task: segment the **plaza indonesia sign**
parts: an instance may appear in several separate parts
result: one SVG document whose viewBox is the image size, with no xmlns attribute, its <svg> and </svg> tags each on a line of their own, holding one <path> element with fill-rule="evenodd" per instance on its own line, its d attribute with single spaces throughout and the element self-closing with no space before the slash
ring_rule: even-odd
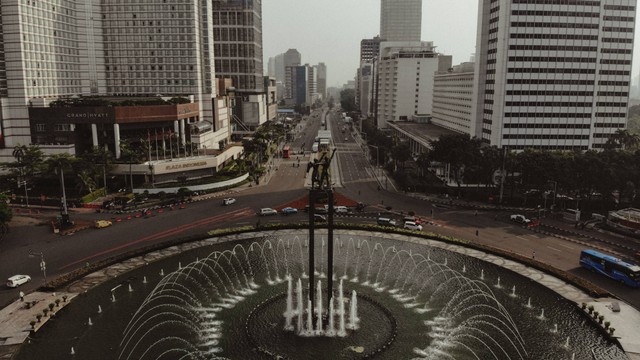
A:
<svg viewBox="0 0 640 360">
<path fill-rule="evenodd" d="M 201 160 L 193 162 L 188 162 L 173 164 L 166 164 L 163 169 L 167 172 L 172 172 L 178 170 L 188 170 L 194 168 L 198 168 L 207 167 L 208 163 L 208 161 L 204 160 Z"/>
</svg>

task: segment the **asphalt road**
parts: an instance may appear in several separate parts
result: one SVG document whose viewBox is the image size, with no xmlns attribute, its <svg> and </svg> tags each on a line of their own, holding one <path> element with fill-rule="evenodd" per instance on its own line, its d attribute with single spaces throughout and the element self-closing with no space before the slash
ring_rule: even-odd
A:
<svg viewBox="0 0 640 360">
<path fill-rule="evenodd" d="M 185 209 L 157 213 L 147 218 L 124 220 L 104 229 L 87 229 L 68 236 L 61 236 L 51 233 L 48 226 L 15 226 L 0 244 L 0 277 L 5 278 L 15 274 L 29 274 L 34 280 L 16 290 L 0 286 L 0 307 L 16 299 L 19 291 L 29 292 L 43 283 L 43 274 L 39 267 L 40 257 L 32 258 L 28 256 L 29 250 L 44 253 L 47 275 L 49 279 L 96 261 L 121 253 L 177 237 L 200 234 L 215 228 L 270 222 L 306 222 L 306 213 L 288 216 L 257 217 L 256 212 L 263 207 L 280 207 L 305 196 L 304 182 L 305 162 L 299 167 L 292 166 L 298 160 L 294 157 L 273 163 L 269 183 L 219 194 L 217 198 L 188 204 Z M 395 211 L 413 211 L 421 218 L 433 221 L 436 225 L 427 225 L 426 230 L 476 241 L 526 256 L 533 256 L 534 250 L 536 259 L 582 277 L 604 288 L 640 309 L 640 290 L 632 289 L 580 268 L 578 262 L 580 251 L 590 245 L 587 238 L 576 237 L 574 242 L 532 232 L 508 221 L 509 213 L 467 210 L 432 203 L 393 191 L 379 190 L 377 180 L 372 175 L 372 168 L 349 133 L 347 141 L 335 141 L 343 186 L 338 191 L 354 200 L 368 204 L 369 216 L 349 217 L 352 223 L 376 223 L 376 212 L 383 212 L 388 205 Z M 310 147 L 320 125 L 320 114 L 314 114 L 304 122 L 291 145 Z M 112 217 L 108 215 L 89 212 L 72 214 L 72 218 L 77 221 Z M 221 198 L 234 196 L 239 201 L 229 206 L 221 206 Z M 330 114 L 332 131 L 340 131 L 338 120 Z"/>
</svg>

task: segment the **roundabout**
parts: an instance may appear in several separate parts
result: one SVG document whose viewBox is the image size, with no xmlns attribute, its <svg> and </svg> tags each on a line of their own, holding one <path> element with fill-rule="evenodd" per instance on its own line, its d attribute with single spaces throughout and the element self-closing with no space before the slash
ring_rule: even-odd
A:
<svg viewBox="0 0 640 360">
<path fill-rule="evenodd" d="M 334 280 L 342 285 L 334 289 L 334 300 L 322 299 L 322 326 L 297 303 L 299 298 L 305 298 L 310 285 L 305 281 L 312 270 L 321 284 L 325 284 L 327 271 L 322 262 L 314 269 L 307 269 L 304 259 L 309 250 L 306 236 L 298 230 L 281 230 L 238 232 L 174 246 L 114 265 L 116 269 L 104 270 L 113 277 L 76 297 L 26 343 L 16 358 L 68 359 L 72 351 L 76 358 L 116 359 L 223 359 L 266 358 L 315 359 L 357 358 L 404 359 L 420 358 L 441 359 L 584 359 L 595 353 L 602 359 L 626 359 L 624 352 L 585 317 L 574 302 L 566 300 L 559 291 L 575 295 L 575 288 L 519 263 L 455 244 L 406 233 L 385 233 L 368 230 L 335 230 Z M 352 291 L 357 291 L 359 331 L 347 330 L 346 336 L 303 336 L 287 329 L 286 308 L 302 309 L 302 329 L 327 329 L 333 303 L 333 327 L 340 329 L 340 297 L 344 305 L 342 313 L 349 312 Z M 326 245 L 327 229 L 317 229 L 315 251 L 321 255 Z M 541 282 L 554 285 L 555 292 L 530 279 L 541 276 Z M 300 279 L 303 296 L 298 296 L 298 286 L 290 286 L 289 278 L 295 284 Z M 293 288 L 291 305 L 287 305 L 289 287 Z M 309 317 L 315 323 L 311 327 L 305 322 Z"/>
</svg>

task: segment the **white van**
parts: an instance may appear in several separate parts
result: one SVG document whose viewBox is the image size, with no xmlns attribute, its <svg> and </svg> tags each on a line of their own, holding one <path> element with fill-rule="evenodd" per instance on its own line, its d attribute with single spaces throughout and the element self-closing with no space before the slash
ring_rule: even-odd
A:
<svg viewBox="0 0 640 360">
<path fill-rule="evenodd" d="M 26 275 L 15 275 L 7 279 L 6 287 L 15 288 L 30 281 L 31 280 L 30 276 Z"/>
</svg>

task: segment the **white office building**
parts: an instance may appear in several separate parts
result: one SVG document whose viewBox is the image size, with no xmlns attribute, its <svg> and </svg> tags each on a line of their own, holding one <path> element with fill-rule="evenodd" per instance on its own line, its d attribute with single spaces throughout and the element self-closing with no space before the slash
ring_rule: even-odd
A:
<svg viewBox="0 0 640 360">
<path fill-rule="evenodd" d="M 470 134 L 471 132 L 473 95 L 474 77 L 474 63 L 470 62 L 466 62 L 435 74 L 434 79 L 433 101 L 431 122 L 437 125 L 459 133 Z"/>
<path fill-rule="evenodd" d="M 422 6 L 422 0 L 381 0 L 380 37 L 387 41 L 421 41 Z"/>
<path fill-rule="evenodd" d="M 636 8 L 636 0 L 565 1 L 553 0 L 537 1 L 525 0 L 494 0 L 479 2 L 474 107 L 474 122 L 470 133 L 491 144 L 515 150 L 530 148 L 554 150 L 581 150 L 602 148 L 611 134 L 626 127 L 627 107 L 629 97 Z"/>
<path fill-rule="evenodd" d="M 451 56 L 444 56 L 436 53 L 432 42 L 383 42 L 380 47 L 380 56 L 377 68 L 378 73 L 377 106 L 377 128 L 386 128 L 388 121 L 407 121 L 419 116 L 423 117 L 432 115 L 433 107 L 434 74 L 438 71 L 445 71 L 451 67 Z"/>
</svg>

